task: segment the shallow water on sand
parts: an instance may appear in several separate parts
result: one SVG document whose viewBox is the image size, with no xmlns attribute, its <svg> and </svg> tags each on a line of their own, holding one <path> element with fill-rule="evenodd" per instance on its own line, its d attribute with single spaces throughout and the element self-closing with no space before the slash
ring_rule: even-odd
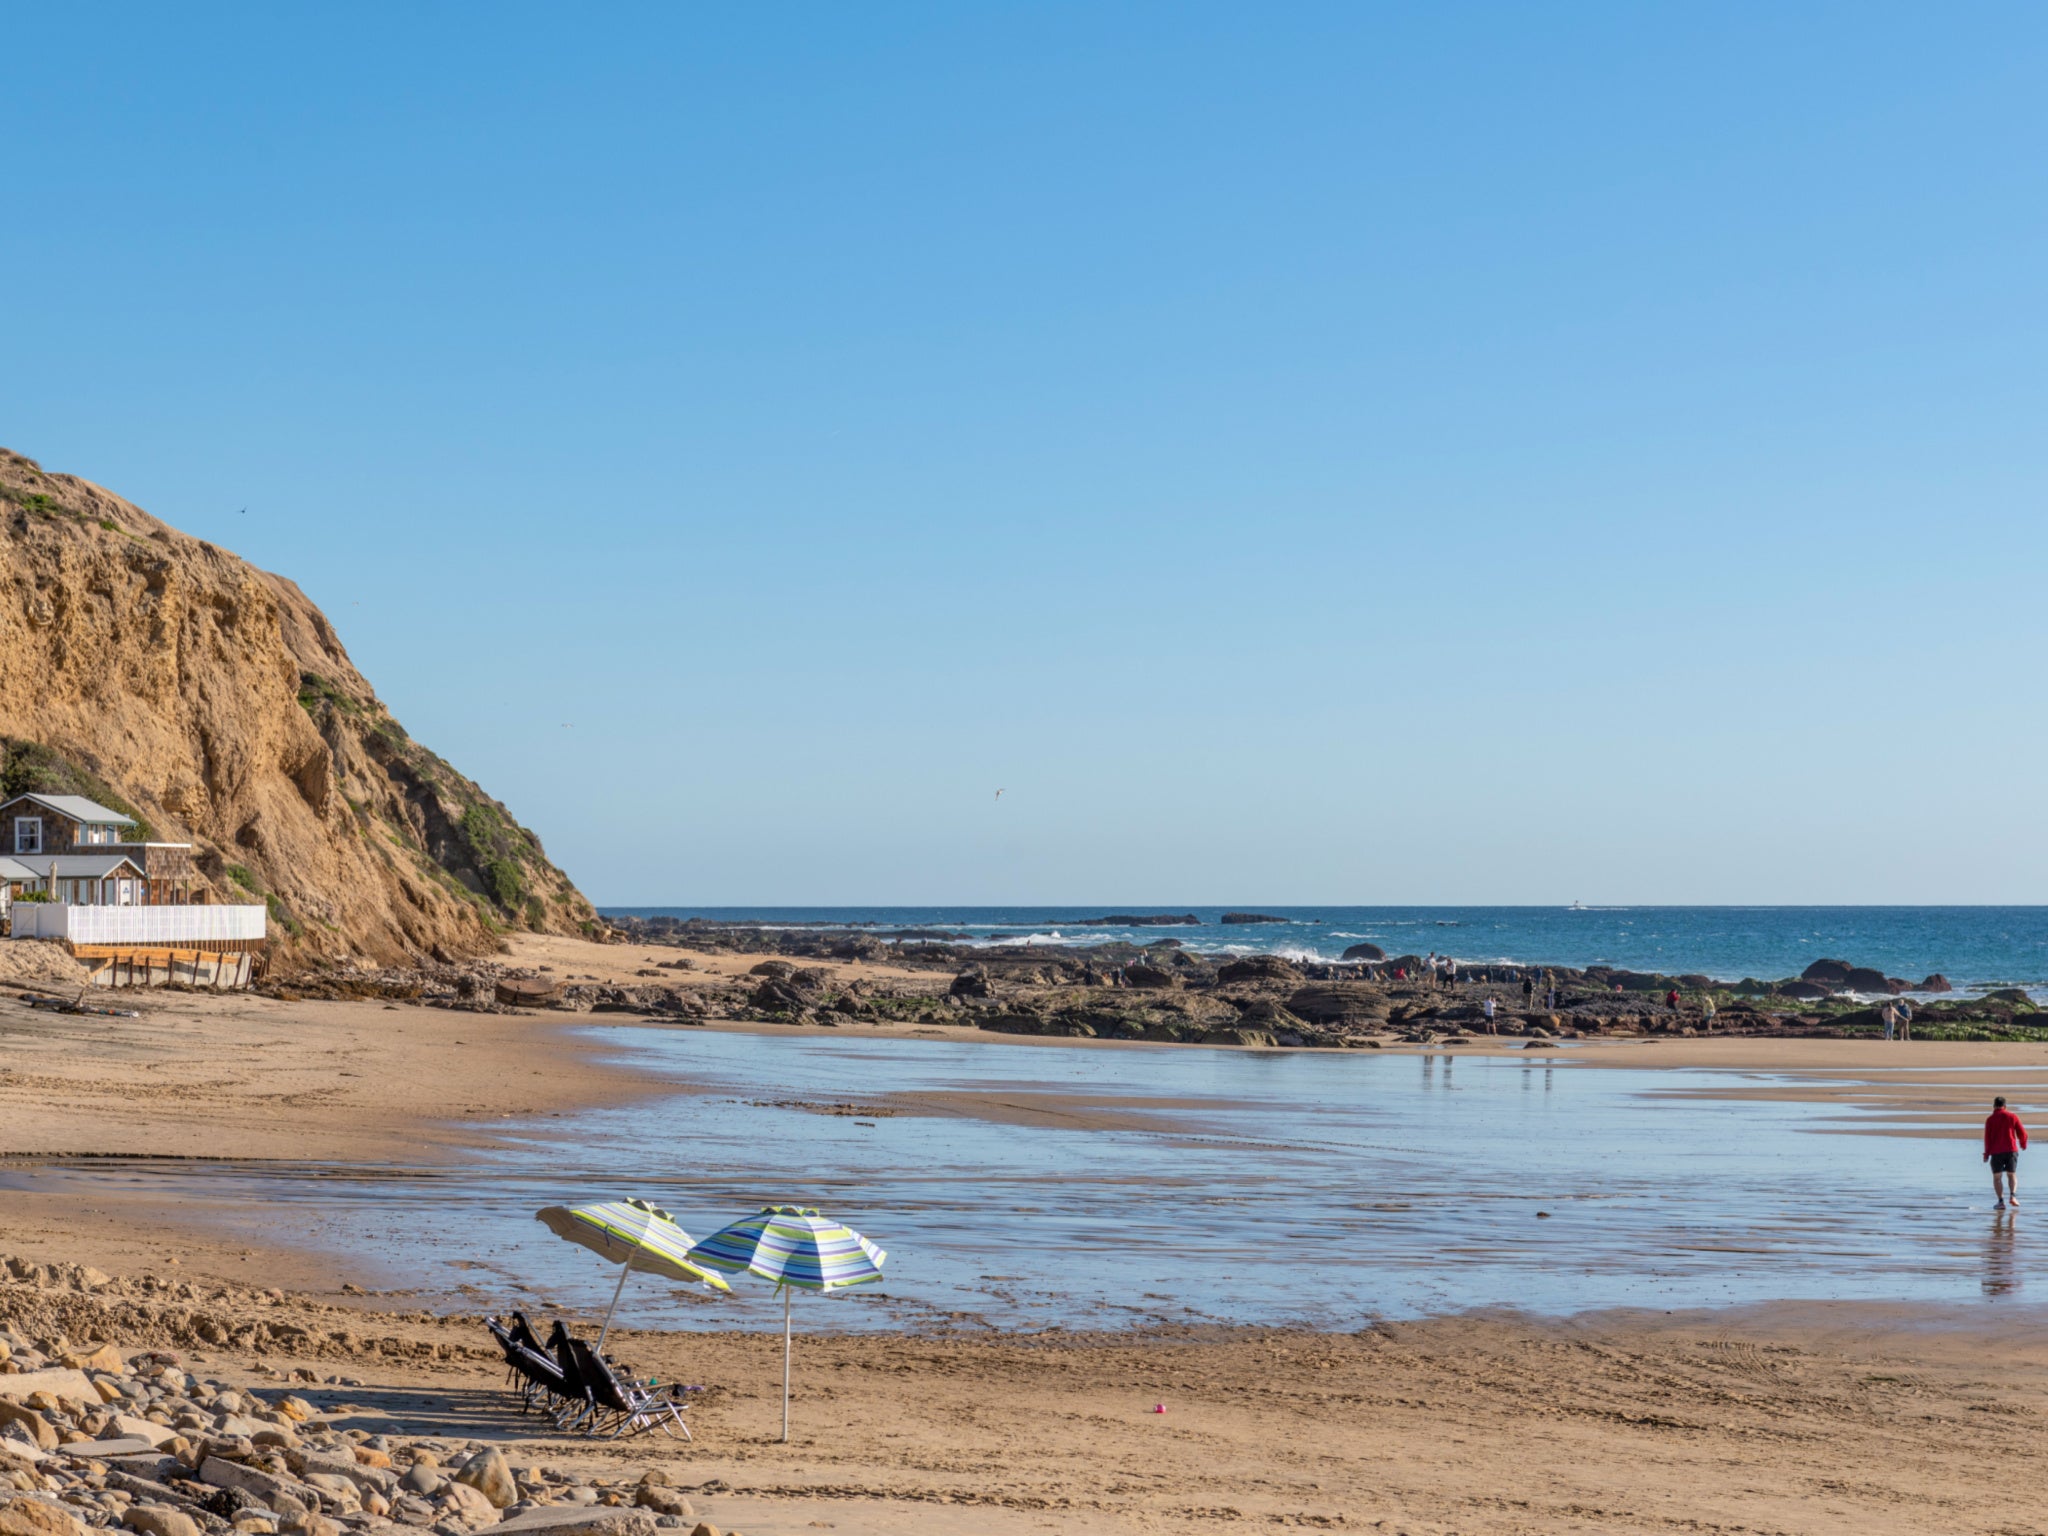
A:
<svg viewBox="0 0 2048 1536">
<path fill-rule="evenodd" d="M 799 1200 L 846 1220 L 890 1250 L 887 1285 L 835 1299 L 798 1298 L 799 1326 L 1008 1328 L 1218 1321 L 1356 1326 L 1368 1319 L 1504 1305 L 1554 1314 L 1608 1306 L 1676 1308 L 1790 1297 L 1957 1301 L 2023 1297 L 2039 1248 L 2021 1217 L 1994 1217 L 1970 1127 L 1950 1138 L 1815 1133 L 1885 1126 L 1842 1104 L 1695 1098 L 1704 1079 L 1769 1087 L 1772 1074 L 1579 1066 L 1564 1052 L 1480 1056 L 1038 1046 L 1019 1043 L 600 1029 L 636 1069 L 678 1082 L 678 1091 L 633 1106 L 503 1126 L 504 1145 L 455 1167 L 128 1163 L 56 1166 L 7 1173 L 10 1186 L 128 1189 L 196 1203 L 252 1237 L 300 1242 L 367 1261 L 407 1291 L 471 1303 L 602 1310 L 618 1273 L 533 1222 L 538 1206 L 636 1194 L 663 1205 L 698 1236 L 768 1201 Z M 741 1276 L 731 1300 L 641 1277 L 629 1284 L 621 1320 L 642 1326 L 753 1327 L 779 1312 L 766 1287 Z"/>
</svg>

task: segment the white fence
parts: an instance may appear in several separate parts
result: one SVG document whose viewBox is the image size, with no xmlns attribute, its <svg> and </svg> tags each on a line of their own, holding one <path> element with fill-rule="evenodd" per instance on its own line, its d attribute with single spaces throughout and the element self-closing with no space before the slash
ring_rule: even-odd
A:
<svg viewBox="0 0 2048 1536">
<path fill-rule="evenodd" d="M 64 940 L 74 944 L 174 947 L 183 944 L 224 941 L 242 942 L 261 941 L 266 937 L 266 908 L 261 905 L 169 905 L 151 906 L 73 905 L 16 901 L 11 908 L 13 937 Z"/>
</svg>

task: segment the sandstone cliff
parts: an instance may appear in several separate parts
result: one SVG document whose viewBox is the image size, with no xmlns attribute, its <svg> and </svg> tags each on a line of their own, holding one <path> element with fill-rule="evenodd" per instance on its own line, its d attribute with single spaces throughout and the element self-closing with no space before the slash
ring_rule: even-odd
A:
<svg viewBox="0 0 2048 1536">
<path fill-rule="evenodd" d="M 219 899 L 268 902 L 275 960 L 286 969 L 348 957 L 390 964 L 432 955 L 449 960 L 495 949 L 506 930 L 591 931 L 593 908 L 500 803 L 406 734 L 354 667 L 327 619 L 292 583 L 173 528 L 101 488 L 0 448 L 0 789 L 83 793 L 141 817 L 155 840 L 188 841 Z"/>
</svg>

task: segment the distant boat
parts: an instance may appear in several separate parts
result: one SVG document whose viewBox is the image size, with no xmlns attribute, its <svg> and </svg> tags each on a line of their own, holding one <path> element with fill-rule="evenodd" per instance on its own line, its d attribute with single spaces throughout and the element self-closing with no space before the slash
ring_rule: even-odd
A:
<svg viewBox="0 0 2048 1536">
<path fill-rule="evenodd" d="M 1572 911 L 1586 911 L 1590 910 L 1583 902 L 1575 901 L 1568 906 L 1567 910 Z"/>
</svg>

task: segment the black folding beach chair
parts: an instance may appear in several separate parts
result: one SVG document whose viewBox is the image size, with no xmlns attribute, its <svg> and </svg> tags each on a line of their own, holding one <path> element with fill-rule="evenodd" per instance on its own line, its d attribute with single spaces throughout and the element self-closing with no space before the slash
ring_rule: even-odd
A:
<svg viewBox="0 0 2048 1536">
<path fill-rule="evenodd" d="M 621 1379 L 591 1345 L 569 1336 L 567 1341 L 594 1412 L 585 1427 L 587 1432 L 616 1438 L 658 1427 L 673 1438 L 675 1428 L 680 1428 L 686 1441 L 693 1439 L 672 1389 L 658 1393 Z"/>
<path fill-rule="evenodd" d="M 508 1330 L 515 1341 L 537 1354 L 547 1354 L 547 1348 L 532 1326 L 524 1311 L 514 1309 L 510 1315 L 512 1320 Z"/>
<path fill-rule="evenodd" d="M 565 1408 L 557 1417 L 558 1424 L 565 1430 L 575 1428 L 590 1430 L 599 1413 L 594 1388 L 583 1368 L 579 1342 L 572 1337 L 561 1320 L 553 1322 L 548 1339 L 549 1353 L 564 1381 Z"/>
<path fill-rule="evenodd" d="M 562 1406 L 569 1398 L 568 1384 L 554 1360 L 546 1354 L 529 1348 L 519 1340 L 516 1330 L 506 1328 L 493 1319 L 486 1319 L 486 1326 L 499 1346 L 508 1366 L 508 1383 L 519 1390 L 524 1411 L 543 1408 L 558 1418 Z"/>
</svg>

